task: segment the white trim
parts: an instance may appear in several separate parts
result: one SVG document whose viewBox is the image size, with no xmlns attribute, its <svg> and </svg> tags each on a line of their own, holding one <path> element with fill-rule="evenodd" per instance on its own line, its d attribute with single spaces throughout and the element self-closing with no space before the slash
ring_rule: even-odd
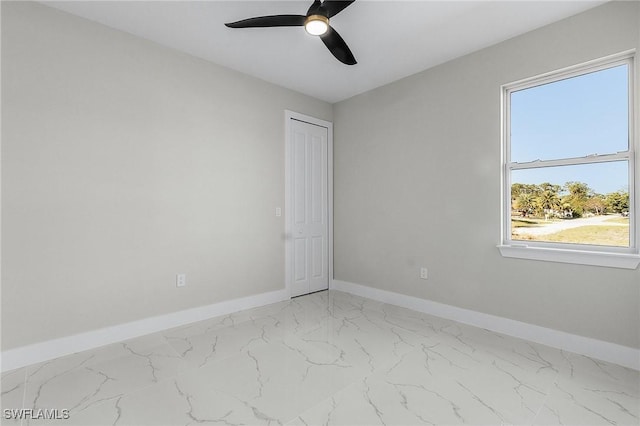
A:
<svg viewBox="0 0 640 426">
<path fill-rule="evenodd" d="M 547 167 L 570 166 L 588 164 L 596 164 L 610 162 L 617 162 L 628 161 L 630 154 L 626 151 L 620 153 L 606 154 L 593 154 L 588 156 L 546 160 L 537 160 L 519 163 L 515 161 L 507 164 L 509 170 L 520 170 L 535 169 Z"/>
<path fill-rule="evenodd" d="M 341 291 L 382 302 L 391 304 L 492 331 L 542 344 L 575 353 L 614 363 L 631 369 L 640 370 L 640 349 L 633 348 L 564 332 L 506 318 L 483 313 L 414 297 L 338 280 L 334 280 L 331 288 Z"/>
<path fill-rule="evenodd" d="M 333 123 L 289 110 L 285 110 L 285 118 L 284 122 L 285 128 L 285 215 L 285 286 L 290 298 L 291 297 L 292 283 L 292 272 L 293 266 L 291 262 L 292 256 L 292 247 L 291 240 L 292 230 L 290 220 L 292 216 L 292 210 L 290 189 L 291 181 L 291 146 L 290 121 L 292 119 L 308 123 L 327 128 L 327 189 L 328 231 L 327 239 L 328 251 L 328 284 L 330 289 L 333 276 Z"/>
<path fill-rule="evenodd" d="M 595 266 L 600 266 L 627 269 L 636 269 L 640 263 L 640 255 L 625 253 L 605 252 L 551 248 L 536 246 L 527 246 L 526 243 L 520 244 L 515 244 L 508 245 L 498 245 L 497 247 L 503 257 L 545 261 Z"/>
<path fill-rule="evenodd" d="M 592 72 L 596 72 L 618 65 L 624 64 L 627 60 L 635 55 L 636 49 L 630 49 L 628 50 L 578 64 L 573 65 L 557 70 L 550 71 L 536 76 L 526 78 L 503 85 L 503 88 L 513 89 L 517 87 L 519 90 L 533 87 L 557 81 L 561 79 L 566 79 Z M 584 70 L 589 69 L 589 71 Z"/>
<path fill-rule="evenodd" d="M 203 320 L 244 310 L 275 303 L 290 299 L 286 289 L 275 291 L 217 303 L 135 321 L 69 336 L 63 337 L 4 351 L 0 355 L 0 371 L 3 372 L 83 351 L 157 332 Z"/>
</svg>

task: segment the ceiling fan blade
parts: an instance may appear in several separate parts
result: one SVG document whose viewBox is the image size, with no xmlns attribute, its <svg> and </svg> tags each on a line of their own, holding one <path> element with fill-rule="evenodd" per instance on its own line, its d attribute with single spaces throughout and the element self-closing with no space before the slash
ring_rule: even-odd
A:
<svg viewBox="0 0 640 426">
<path fill-rule="evenodd" d="M 330 26 L 327 32 L 320 37 L 326 46 L 337 59 L 343 63 L 349 65 L 354 65 L 358 63 L 347 45 L 340 35 Z"/>
<path fill-rule="evenodd" d="M 315 0 L 308 10 L 306 15 L 309 16 L 317 13 L 320 8 L 322 4 L 323 3 L 319 0 Z"/>
<path fill-rule="evenodd" d="M 356 0 L 344 1 L 325 0 L 322 4 L 322 8 L 326 11 L 328 19 L 334 16 L 343 10 L 354 2 Z"/>
<path fill-rule="evenodd" d="M 266 16 L 250 18 L 230 23 L 225 23 L 225 26 L 232 28 L 243 28 L 266 27 L 278 27 L 299 26 L 303 26 L 307 16 L 297 15 L 273 15 L 271 16 Z"/>
</svg>

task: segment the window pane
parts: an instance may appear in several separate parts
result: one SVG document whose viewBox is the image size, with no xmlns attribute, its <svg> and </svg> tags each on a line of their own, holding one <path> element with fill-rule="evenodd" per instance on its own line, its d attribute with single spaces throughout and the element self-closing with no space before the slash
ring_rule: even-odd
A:
<svg viewBox="0 0 640 426">
<path fill-rule="evenodd" d="M 529 162 L 537 159 L 544 160 L 579 157 L 595 154 L 609 154 L 628 150 L 628 66 L 627 64 L 518 91 L 511 93 L 511 162 Z"/>
<path fill-rule="evenodd" d="M 629 247 L 629 182 L 627 161 L 616 162 L 552 167 L 511 171 L 511 240 L 521 240 Z"/>
</svg>

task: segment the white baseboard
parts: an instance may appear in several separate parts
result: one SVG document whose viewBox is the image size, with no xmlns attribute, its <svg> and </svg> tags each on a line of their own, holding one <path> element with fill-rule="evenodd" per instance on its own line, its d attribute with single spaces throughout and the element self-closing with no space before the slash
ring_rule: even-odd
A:
<svg viewBox="0 0 640 426">
<path fill-rule="evenodd" d="M 614 363 L 631 369 L 640 370 L 640 350 L 612 343 L 572 334 L 531 324 L 453 306 L 361 285 L 333 279 L 331 288 L 374 300 L 399 306 L 462 323 L 509 335 L 571 352 Z"/>
<path fill-rule="evenodd" d="M 3 372 L 83 351 L 176 327 L 211 318 L 278 302 L 289 299 L 289 292 L 285 289 L 270 292 L 222 302 L 153 317 L 56 339 L 3 351 L 0 356 L 0 371 Z"/>
<path fill-rule="evenodd" d="M 610 362 L 640 371 L 640 350 L 612 343 L 581 336 L 492 315 L 361 285 L 333 279 L 330 288 L 374 300 L 399 306 L 462 323 L 482 328 Z M 34 344 L 5 351 L 0 354 L 0 371 L 4 372 L 63 356 L 152 333 L 243 310 L 266 305 L 289 299 L 289 295 L 286 289 L 232 300 L 140 320 Z"/>
</svg>

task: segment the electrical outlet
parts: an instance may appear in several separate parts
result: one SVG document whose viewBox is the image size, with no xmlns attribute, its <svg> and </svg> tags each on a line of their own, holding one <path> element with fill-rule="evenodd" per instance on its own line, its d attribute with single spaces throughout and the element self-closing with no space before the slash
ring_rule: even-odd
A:
<svg viewBox="0 0 640 426">
<path fill-rule="evenodd" d="M 178 287 L 182 287 L 186 286 L 186 274 L 182 273 L 176 275 L 176 286 Z"/>
<path fill-rule="evenodd" d="M 428 279 L 428 269 L 425 267 L 421 267 L 420 270 L 420 278 L 425 280 Z"/>
</svg>

